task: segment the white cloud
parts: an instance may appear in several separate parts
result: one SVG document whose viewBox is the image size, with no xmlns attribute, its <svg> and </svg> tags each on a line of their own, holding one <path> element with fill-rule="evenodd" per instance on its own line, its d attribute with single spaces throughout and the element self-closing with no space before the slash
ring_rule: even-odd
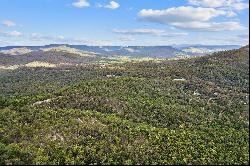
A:
<svg viewBox="0 0 250 166">
<path fill-rule="evenodd" d="M 116 1 L 111 1 L 110 4 L 105 6 L 106 8 L 115 9 L 119 8 L 120 7 L 119 3 L 115 2 Z"/>
<path fill-rule="evenodd" d="M 249 7 L 249 4 L 245 3 L 238 2 L 240 3 L 236 3 L 232 5 L 233 8 L 239 11 L 246 9 L 250 8 Z"/>
<path fill-rule="evenodd" d="M 136 41 L 134 40 L 136 39 L 131 36 L 122 36 L 118 38 L 118 39 L 123 42 L 127 42 Z"/>
<path fill-rule="evenodd" d="M 0 35 L 3 35 L 5 37 L 19 37 L 23 35 L 22 33 L 18 31 L 14 31 L 6 32 L 0 31 Z"/>
<path fill-rule="evenodd" d="M 170 37 L 183 36 L 187 36 L 188 34 L 189 33 L 181 32 L 179 33 L 166 33 L 161 35 L 161 36 L 166 37 Z"/>
<path fill-rule="evenodd" d="M 232 11 L 228 11 L 227 13 L 227 17 L 232 17 L 237 16 L 237 13 L 236 13 Z"/>
<path fill-rule="evenodd" d="M 124 30 L 118 29 L 114 29 L 113 32 L 126 35 L 143 35 L 147 34 L 154 35 L 159 35 L 165 32 L 165 30 L 151 29 L 132 29 Z"/>
<path fill-rule="evenodd" d="M 163 24 L 166 24 L 177 28 L 193 30 L 208 31 L 218 31 L 235 30 L 239 30 L 244 29 L 240 24 L 239 22 L 211 22 L 212 19 L 221 16 L 233 17 L 236 13 L 227 11 L 210 8 L 197 7 L 197 8 L 190 6 L 180 6 L 182 7 L 167 8 L 169 9 L 161 10 L 154 10 L 150 9 L 146 10 L 146 9 L 141 10 L 138 14 L 139 19 L 151 22 Z"/>
<path fill-rule="evenodd" d="M 188 0 L 190 4 L 195 5 L 210 7 L 219 7 L 224 6 L 226 0 Z"/>
<path fill-rule="evenodd" d="M 244 39 L 250 40 L 249 39 L 249 34 L 239 34 L 241 35 L 237 35 L 237 37 Z"/>
<path fill-rule="evenodd" d="M 76 44 L 93 45 L 112 45 L 110 41 L 104 40 L 103 41 L 95 40 L 86 39 L 78 38 L 66 37 L 59 35 L 55 36 L 51 35 L 44 35 L 37 33 L 33 33 L 28 36 L 30 40 L 37 41 L 41 41 L 49 43 L 61 43 L 66 44 L 64 43 L 71 44 Z"/>
<path fill-rule="evenodd" d="M 89 7 L 90 5 L 88 1 L 86 0 L 79 0 L 76 2 L 72 3 L 73 6 L 79 8 Z"/>
<path fill-rule="evenodd" d="M 16 23 L 10 20 L 5 20 L 1 23 L 5 26 L 8 27 L 12 27 L 16 26 Z"/>
<path fill-rule="evenodd" d="M 248 45 L 249 43 L 249 34 L 240 34 L 240 35 L 224 36 L 217 36 L 219 37 L 214 36 L 208 37 L 206 38 L 206 42 L 211 43 L 227 44 L 231 44 L 244 45 Z"/>
<path fill-rule="evenodd" d="M 120 7 L 120 4 L 114 1 L 112 1 L 107 5 L 103 5 L 98 3 L 97 6 L 97 7 L 101 8 L 105 8 L 112 9 L 112 10 L 116 9 Z"/>
<path fill-rule="evenodd" d="M 124 35 L 149 35 L 165 37 L 178 36 L 185 36 L 189 34 L 187 33 L 171 33 L 164 30 L 158 29 L 125 29 L 127 30 L 121 29 L 114 29 L 113 32 Z"/>
<path fill-rule="evenodd" d="M 218 8 L 222 8 L 230 10 L 234 10 L 239 11 L 249 8 L 249 4 L 244 2 L 242 1 L 244 0 L 188 0 L 190 4 L 200 6 L 209 7 Z"/>
<path fill-rule="evenodd" d="M 1 40 L 0 38 L 0 46 L 5 46 L 13 44 L 12 43 L 5 40 Z"/>
<path fill-rule="evenodd" d="M 181 7 L 177 7 L 169 8 L 164 10 L 160 10 L 144 9 L 139 12 L 138 16 L 142 19 L 147 20 L 153 22 L 164 23 L 164 24 L 168 23 L 181 22 L 200 21 L 208 21 L 213 18 L 216 17 L 227 14 L 226 12 L 222 10 L 218 10 L 211 8 L 204 8 L 200 7 L 196 8 L 191 6 L 179 6 Z"/>
<path fill-rule="evenodd" d="M 178 23 L 173 23 L 172 25 L 178 28 L 185 29 L 187 29 L 199 31 L 226 31 L 241 30 L 245 29 L 245 28 L 241 26 L 239 22 L 223 22 L 219 23 L 213 22 L 190 22 L 186 23 L 178 22 L 180 23 L 176 22 Z"/>
<path fill-rule="evenodd" d="M 73 44 L 77 44 L 92 45 L 99 46 L 112 45 L 112 42 L 109 40 L 100 40 L 102 41 L 98 40 L 89 39 L 73 38 L 68 38 L 67 41 L 68 41 L 67 43 Z"/>
<path fill-rule="evenodd" d="M 65 37 L 61 35 L 55 36 L 43 35 L 36 33 L 32 33 L 29 37 L 31 40 L 36 41 L 50 40 L 51 41 L 58 41 L 62 42 L 66 41 Z"/>
<path fill-rule="evenodd" d="M 13 37 L 18 37 L 22 36 L 22 33 L 18 31 L 12 31 L 6 34 Z"/>
<path fill-rule="evenodd" d="M 38 41 L 42 39 L 42 35 L 41 35 L 37 33 L 32 33 L 30 36 L 31 39 L 33 40 L 37 40 Z"/>
</svg>

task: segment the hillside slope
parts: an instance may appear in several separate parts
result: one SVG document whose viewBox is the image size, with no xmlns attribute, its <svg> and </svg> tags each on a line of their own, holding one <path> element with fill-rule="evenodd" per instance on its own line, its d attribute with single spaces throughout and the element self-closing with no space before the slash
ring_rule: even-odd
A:
<svg viewBox="0 0 250 166">
<path fill-rule="evenodd" d="M 63 46 L 59 46 L 59 47 L 46 48 L 46 49 L 35 51 L 28 52 L 21 54 L 14 54 L 15 52 L 13 54 L 9 53 L 12 51 L 2 53 L 2 55 L 0 52 L 0 65 L 5 66 L 19 65 L 23 65 L 37 61 L 56 64 L 64 63 L 67 64 L 75 64 L 88 63 L 93 62 L 101 58 L 100 57 L 99 55 L 91 52 L 86 52 L 79 50 Z"/>
<path fill-rule="evenodd" d="M 104 65 L 95 64 L 76 67 L 58 68 L 51 69 L 41 68 L 30 69 L 22 68 L 8 72 L 2 72 L 0 85 L 2 91 L 0 103 L 0 164 L 249 164 L 249 46 L 240 49 L 215 53 L 208 56 L 185 60 L 154 62 L 133 62 L 120 64 Z"/>
</svg>

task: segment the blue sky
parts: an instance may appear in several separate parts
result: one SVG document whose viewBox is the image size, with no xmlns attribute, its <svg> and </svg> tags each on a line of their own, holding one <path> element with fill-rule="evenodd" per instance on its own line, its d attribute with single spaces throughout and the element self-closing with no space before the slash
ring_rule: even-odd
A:
<svg viewBox="0 0 250 166">
<path fill-rule="evenodd" d="M 185 44 L 239 44 L 244 45 L 249 43 L 249 1 L 245 0 L 113 0 L 17 0 L 0 0 L 0 46 L 13 45 L 41 45 L 55 43 L 82 44 L 93 45 L 162 45 Z"/>
</svg>

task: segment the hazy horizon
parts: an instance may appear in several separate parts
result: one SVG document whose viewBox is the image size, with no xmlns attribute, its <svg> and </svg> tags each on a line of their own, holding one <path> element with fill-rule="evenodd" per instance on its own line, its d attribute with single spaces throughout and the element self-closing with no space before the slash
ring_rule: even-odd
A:
<svg viewBox="0 0 250 166">
<path fill-rule="evenodd" d="M 81 46 L 96 47 L 169 47 L 167 46 L 174 47 L 184 47 L 201 46 L 241 46 L 241 47 L 249 45 L 249 43 L 247 44 L 242 45 L 238 44 L 213 44 L 215 45 L 209 44 L 180 44 L 164 45 L 95 45 L 79 44 L 69 44 L 65 43 L 59 44 L 55 43 L 51 44 L 53 43 L 49 44 L 39 45 L 12 45 L 0 46 L 1 47 L 41 47 L 55 45 L 63 46 L 63 45 L 67 46 L 65 45 L 77 46 L 77 45 Z"/>
</svg>

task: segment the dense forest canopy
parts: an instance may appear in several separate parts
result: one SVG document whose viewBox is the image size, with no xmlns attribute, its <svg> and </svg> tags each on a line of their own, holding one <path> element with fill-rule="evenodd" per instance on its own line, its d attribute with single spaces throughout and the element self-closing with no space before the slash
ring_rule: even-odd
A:
<svg viewBox="0 0 250 166">
<path fill-rule="evenodd" d="M 249 45 L 239 49 L 214 53 L 207 56 L 177 60 L 145 61 L 133 61 L 121 63 L 89 64 L 49 68 L 39 67 L 31 68 L 26 66 L 13 70 L 0 70 L 0 164 L 150 164 L 249 164 Z"/>
</svg>

